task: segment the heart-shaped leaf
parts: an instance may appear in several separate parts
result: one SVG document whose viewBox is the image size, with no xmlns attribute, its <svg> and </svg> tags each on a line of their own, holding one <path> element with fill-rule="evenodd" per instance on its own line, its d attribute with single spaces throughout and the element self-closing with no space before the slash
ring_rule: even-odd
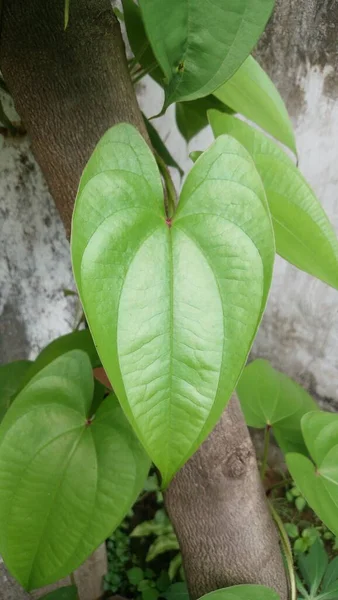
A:
<svg viewBox="0 0 338 600">
<path fill-rule="evenodd" d="M 276 241 L 276 250 L 282 257 L 297 267 L 322 280 L 333 287 L 338 288 L 338 241 L 334 231 L 322 207 L 310 186 L 285 152 L 263 134 L 238 119 L 216 111 L 209 111 L 209 119 L 215 135 L 229 134 L 238 140 L 251 154 L 264 185 L 272 218 Z"/>
<path fill-rule="evenodd" d="M 93 394 L 92 368 L 88 356 L 83 352 L 74 350 L 55 360 L 35 376 L 16 398 L 0 426 L 0 551 L 9 570 L 26 589 L 41 587 L 58 580 L 72 572 L 104 541 L 123 518 L 141 490 L 149 465 L 149 461 L 124 416 L 116 399 L 112 395 L 103 401 L 93 418 L 90 410 Z"/>
<path fill-rule="evenodd" d="M 77 590 L 75 586 L 67 586 L 54 591 L 40 598 L 40 600 L 78 600 L 78 595 Z"/>
<path fill-rule="evenodd" d="M 1 422 L 9 407 L 13 398 L 20 387 L 27 371 L 32 363 L 30 361 L 22 360 L 21 361 L 17 361 L 0 366 L 0 422 Z"/>
<path fill-rule="evenodd" d="M 307 453 L 301 430 L 301 419 L 303 415 L 311 411 L 317 410 L 317 405 L 311 397 L 302 387 L 282 373 L 274 369 L 267 360 L 257 359 L 245 367 L 237 386 L 237 390 L 246 422 L 250 426 L 256 428 L 264 428 L 272 425 L 275 437 L 283 452 L 294 452 Z"/>
<path fill-rule="evenodd" d="M 140 6 L 147 35 L 156 58 L 166 76 L 168 83 L 166 90 L 166 107 L 175 101 L 191 100 L 208 95 L 218 88 L 233 75 L 250 53 L 262 33 L 273 8 L 274 0 L 215 0 L 211 3 L 201 2 L 196 0 L 140 0 Z"/>
<path fill-rule="evenodd" d="M 255 59 L 250 55 L 231 78 L 218 89 L 214 91 L 214 95 L 221 101 L 259 126 L 288 147 L 296 154 L 296 145 L 292 125 L 283 101 L 278 91 L 271 80 Z"/>
<path fill-rule="evenodd" d="M 303 417 L 301 423 L 304 440 L 314 464 L 305 456 L 292 453 L 286 456 L 288 468 L 297 486 L 308 503 L 318 516 L 334 534 L 338 536 L 338 415 L 324 412 L 310 412 Z"/>
<path fill-rule="evenodd" d="M 216 423 L 237 382 L 261 318 L 270 284 L 274 257 L 274 245 L 269 213 L 261 181 L 246 150 L 230 137 L 219 138 L 198 161 L 186 179 L 176 213 L 172 219 L 166 218 L 161 180 L 155 160 L 143 138 L 132 126 L 121 124 L 108 131 L 99 143 L 83 174 L 74 212 L 72 234 L 72 256 L 74 272 L 84 309 L 103 364 L 119 400 L 142 443 L 160 470 L 164 486 L 197 448 Z"/>
<path fill-rule="evenodd" d="M 270 600 L 280 600 L 279 595 L 273 590 L 264 586 L 256 585 L 237 585 L 229 588 L 219 589 L 204 595 L 200 600 Z"/>
</svg>

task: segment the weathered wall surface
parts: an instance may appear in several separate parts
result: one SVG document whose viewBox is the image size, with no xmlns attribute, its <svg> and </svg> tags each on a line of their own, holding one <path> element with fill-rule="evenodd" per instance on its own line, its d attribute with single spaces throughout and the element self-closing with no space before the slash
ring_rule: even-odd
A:
<svg viewBox="0 0 338 600">
<path fill-rule="evenodd" d="M 76 307 L 73 300 L 64 297 L 63 288 L 74 288 L 69 257 L 69 249 L 62 225 L 31 152 L 28 139 L 13 140 L 0 137 L 0 363 L 24 357 L 34 358 L 38 351 L 52 339 L 71 330 L 76 318 Z M 258 57 L 276 83 L 285 99 L 294 123 L 299 153 L 299 167 L 317 192 L 338 233 L 338 0 L 278 0 L 275 14 L 260 45 Z M 273 285 L 266 314 L 254 347 L 254 354 L 269 358 L 273 364 L 305 385 L 312 394 L 331 406 L 338 405 L 338 293 L 277 258 Z M 186 171 L 191 166 L 186 145 L 175 126 L 172 107 L 165 116 L 155 122 L 175 157 Z M 140 103 L 148 116 L 156 114 L 161 106 L 161 91 L 149 80 L 139 88 Z M 203 149 L 212 141 L 211 133 L 206 129 L 192 141 L 188 149 Z M 0 566 L 0 600 L 10 600 L 9 587 L 6 592 Z"/>
</svg>

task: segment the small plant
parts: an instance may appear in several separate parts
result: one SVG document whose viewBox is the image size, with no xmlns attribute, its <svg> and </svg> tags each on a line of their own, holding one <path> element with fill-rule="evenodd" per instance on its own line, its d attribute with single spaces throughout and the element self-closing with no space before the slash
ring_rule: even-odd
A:
<svg viewBox="0 0 338 600">
<path fill-rule="evenodd" d="M 300 554 L 297 559 L 297 565 L 301 579 L 297 576 L 297 588 L 300 595 L 300 599 L 305 600 L 337 600 L 338 596 L 338 557 L 334 558 L 330 563 L 327 553 L 324 548 L 322 542 L 317 538 L 307 554 Z"/>
</svg>

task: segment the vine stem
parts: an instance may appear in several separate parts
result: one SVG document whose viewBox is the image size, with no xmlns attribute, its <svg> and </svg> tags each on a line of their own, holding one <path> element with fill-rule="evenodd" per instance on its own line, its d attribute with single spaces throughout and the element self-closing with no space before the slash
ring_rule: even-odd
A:
<svg viewBox="0 0 338 600">
<path fill-rule="evenodd" d="M 155 153 L 155 157 L 160 171 L 164 181 L 167 193 L 166 204 L 165 209 L 167 218 L 171 218 L 174 214 L 176 207 L 176 199 L 177 201 L 176 191 L 174 185 L 167 167 L 165 163 L 156 151 Z"/>
<path fill-rule="evenodd" d="M 291 600 L 297 600 L 297 593 L 292 551 L 289 539 L 283 523 L 280 517 L 277 512 L 273 506 L 272 502 L 268 500 L 268 502 L 271 514 L 279 532 L 281 543 L 283 549 L 286 562 L 286 566 L 289 579 L 291 596 Z"/>
<path fill-rule="evenodd" d="M 271 426 L 270 424 L 267 424 L 265 428 L 264 441 L 264 446 L 262 463 L 260 473 L 262 481 L 263 480 L 264 480 L 265 475 L 268 461 L 268 456 L 269 446 L 270 440 Z"/>
</svg>

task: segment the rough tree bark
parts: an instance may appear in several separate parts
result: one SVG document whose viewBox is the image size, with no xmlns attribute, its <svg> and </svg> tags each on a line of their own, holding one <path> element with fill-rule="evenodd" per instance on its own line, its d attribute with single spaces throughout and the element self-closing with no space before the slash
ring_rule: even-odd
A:
<svg viewBox="0 0 338 600">
<path fill-rule="evenodd" d="M 72 0 L 70 22 L 67 31 L 63 30 L 63 0 L 43 1 L 4 0 L 0 48 L 0 66 L 17 108 L 31 137 L 33 150 L 41 167 L 69 234 L 73 204 L 81 172 L 95 145 L 103 133 L 116 122 L 126 121 L 132 123 L 145 135 L 143 123 L 129 76 L 119 27 L 112 13 L 109 0 Z M 166 502 L 181 545 L 191 596 L 195 598 L 213 589 L 237 583 L 262 583 L 273 587 L 281 594 L 281 600 L 287 600 L 287 584 L 276 532 L 271 520 L 258 474 L 251 442 L 237 400 L 233 399 L 215 430 L 199 451 L 174 479 L 166 495 Z"/>
</svg>

